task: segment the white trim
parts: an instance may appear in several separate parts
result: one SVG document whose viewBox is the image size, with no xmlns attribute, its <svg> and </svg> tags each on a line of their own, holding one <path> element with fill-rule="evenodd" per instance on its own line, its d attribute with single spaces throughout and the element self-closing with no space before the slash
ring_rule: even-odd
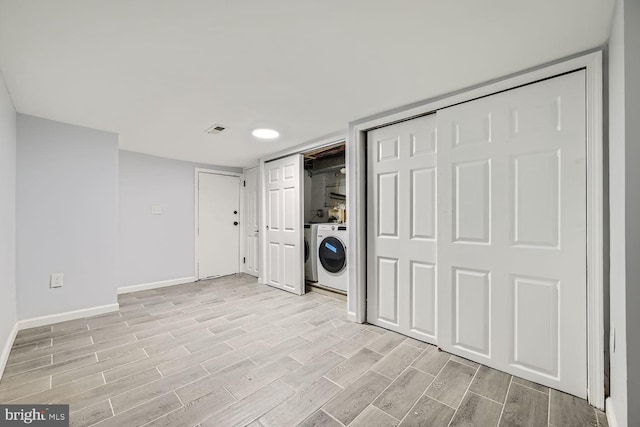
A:
<svg viewBox="0 0 640 427">
<path fill-rule="evenodd" d="M 265 204 L 266 198 L 266 184 L 264 179 L 265 169 L 265 160 L 260 158 L 259 165 L 259 180 L 258 184 L 260 201 L 259 204 L 260 208 L 258 222 L 259 222 L 258 227 L 259 231 L 258 236 L 258 242 L 260 250 L 260 263 L 258 283 L 267 285 L 267 278 L 265 273 L 267 266 L 267 242 L 265 238 L 266 232 L 265 232 L 267 220 L 266 217 L 266 208 Z"/>
<path fill-rule="evenodd" d="M 239 234 L 238 259 L 239 273 L 245 273 L 245 268 L 246 264 L 242 261 L 246 256 L 246 250 L 245 246 L 246 234 L 244 220 L 245 222 L 245 210 L 246 206 L 245 202 L 246 186 L 245 188 L 246 182 L 245 175 L 243 168 L 243 173 L 240 178 L 239 197 L 239 213 L 238 217 L 239 225 Z"/>
<path fill-rule="evenodd" d="M 265 156 L 259 160 L 259 196 L 260 200 L 259 204 L 260 208 L 259 221 L 259 238 L 260 256 L 259 283 L 266 284 L 267 279 L 264 273 L 267 263 L 267 241 L 263 236 L 266 234 L 261 230 L 266 230 L 266 204 L 262 202 L 267 200 L 266 189 L 266 185 L 264 181 L 265 165 L 266 162 L 278 159 L 293 154 L 303 154 L 309 151 L 342 143 L 346 143 L 346 139 L 344 131 L 339 131 L 278 152 L 273 153 Z M 301 222 L 300 226 L 302 227 L 304 222 L 304 192 L 303 190 L 300 198 L 302 203 L 301 216 Z M 304 243 L 300 246 L 304 251 Z M 349 172 L 347 167 L 347 177 Z M 347 200 L 348 198 L 348 189 L 347 191 Z"/>
<path fill-rule="evenodd" d="M 20 320 L 16 322 L 6 341 L 0 354 L 0 380 L 2 379 L 10 353 L 16 338 L 18 331 L 68 321 L 93 316 L 114 312 L 119 310 L 119 303 L 111 304 L 55 314 L 27 319 Z M 119 291 L 124 288 L 118 288 Z"/>
<path fill-rule="evenodd" d="M 221 170 L 216 169 L 202 168 L 194 168 L 194 171 L 196 175 L 201 172 L 222 175 L 233 176 L 242 177 L 244 173 L 240 172 L 237 172 Z"/>
<path fill-rule="evenodd" d="M 620 423 L 619 423 L 617 419 L 616 412 L 613 399 L 609 396 L 606 400 L 606 415 L 609 427 L 622 427 Z"/>
<path fill-rule="evenodd" d="M 366 321 L 366 163 L 366 132 L 374 128 L 426 114 L 449 106 L 579 69 L 585 69 L 587 77 L 587 186 L 587 289 L 588 367 L 588 400 L 594 406 L 601 409 L 604 405 L 604 301 L 603 297 L 604 281 L 603 273 L 604 269 L 603 174 L 603 141 L 602 52 L 597 50 L 554 63 L 548 64 L 479 85 L 386 112 L 350 123 L 347 147 L 347 210 L 350 219 L 349 238 L 353 247 L 359 247 L 360 251 L 348 251 L 349 274 L 348 317 L 362 323 Z"/>
<path fill-rule="evenodd" d="M 604 383 L 605 362 L 604 354 L 604 203 L 603 104 L 603 87 L 602 54 L 591 54 L 590 61 L 586 64 L 587 148 L 587 285 L 587 325 L 588 401 L 600 410 L 605 408 Z"/>
<path fill-rule="evenodd" d="M 15 323 L 13 328 L 8 336 L 6 341 L 0 354 L 0 380 L 2 379 L 9 357 L 12 348 L 19 329 L 18 328 L 18 323 Z"/>
<path fill-rule="evenodd" d="M 17 321 L 17 326 L 18 330 L 22 330 L 37 327 L 73 320 L 113 312 L 119 310 L 119 303 L 111 304 L 83 309 L 44 316 L 21 320 Z"/>
<path fill-rule="evenodd" d="M 346 209 L 350 224 L 348 228 L 348 237 L 351 247 L 361 249 L 347 252 L 347 264 L 349 272 L 347 299 L 347 319 L 363 324 L 366 320 L 366 238 L 367 234 L 366 223 L 366 215 L 367 209 L 366 202 L 367 186 L 366 153 L 366 137 L 363 131 L 350 124 L 350 134 L 347 142 L 346 153 L 347 174 Z"/>
<path fill-rule="evenodd" d="M 243 178 L 243 173 L 239 172 L 234 172 L 215 169 L 201 168 L 194 168 L 194 247 L 194 276 L 196 280 L 199 280 L 199 270 L 198 235 L 199 219 L 198 215 L 199 203 L 199 173 L 208 173 L 220 175 L 233 176 L 238 177 L 241 181 Z M 238 262 L 238 272 L 240 272 L 240 243 L 239 241 Z M 241 225 L 240 220 L 243 212 L 240 209 L 239 221 Z M 239 197 L 241 198 L 241 194 L 239 191 Z M 240 232 L 239 234 L 239 240 L 240 238 Z"/>
<path fill-rule="evenodd" d="M 260 196 L 261 196 L 260 189 L 260 184 L 261 180 L 260 173 L 260 163 L 249 167 L 243 168 L 243 181 L 245 185 L 242 186 L 241 191 L 242 202 L 244 206 L 240 208 L 242 213 L 245 211 L 246 207 L 246 172 L 251 169 L 256 169 L 257 180 L 256 185 L 257 200 L 256 213 L 257 226 L 259 227 L 260 221 L 260 207 L 261 203 Z M 246 241 L 247 237 L 246 228 L 242 222 L 241 224 L 241 258 L 244 258 L 248 256 Z M 241 271 L 246 274 L 256 277 L 253 273 L 247 272 L 247 264 L 242 262 Z M 258 267 L 258 281 L 261 283 L 259 278 L 260 274 L 260 270 Z M 258 250 L 260 247 L 260 240 L 258 240 Z M 258 256 L 260 259 L 260 255 L 258 252 Z"/>
<path fill-rule="evenodd" d="M 196 280 L 194 276 L 190 276 L 192 277 L 187 277 L 169 280 L 154 282 L 143 284 L 120 287 L 116 290 L 118 295 L 147 290 L 160 288 L 178 285 L 195 282 Z"/>
<path fill-rule="evenodd" d="M 327 146 L 346 142 L 346 135 L 344 131 L 338 131 L 333 133 L 332 133 L 286 149 L 266 155 L 260 159 L 260 164 L 293 154 L 303 154 L 306 152 Z"/>
</svg>

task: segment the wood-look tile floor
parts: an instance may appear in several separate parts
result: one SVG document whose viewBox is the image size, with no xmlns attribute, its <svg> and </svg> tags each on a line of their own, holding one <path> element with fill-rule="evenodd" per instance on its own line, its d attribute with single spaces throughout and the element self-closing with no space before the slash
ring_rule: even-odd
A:
<svg viewBox="0 0 640 427">
<path fill-rule="evenodd" d="M 0 388 L 0 403 L 70 404 L 72 426 L 276 426 L 498 426 L 606 426 L 606 417 L 582 400 L 442 352 L 431 346 L 370 325 L 360 325 L 346 321 L 346 302 L 314 292 L 300 297 L 256 283 L 254 278 L 242 275 L 123 295 L 118 312 L 21 331 L 15 341 Z"/>
</svg>

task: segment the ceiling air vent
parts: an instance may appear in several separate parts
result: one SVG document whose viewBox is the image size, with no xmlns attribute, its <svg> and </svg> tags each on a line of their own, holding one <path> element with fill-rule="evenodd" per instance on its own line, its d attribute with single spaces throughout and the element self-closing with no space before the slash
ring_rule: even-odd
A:
<svg viewBox="0 0 640 427">
<path fill-rule="evenodd" d="M 217 124 L 214 125 L 204 131 L 208 134 L 218 134 L 225 130 L 226 128 L 227 127 Z"/>
</svg>

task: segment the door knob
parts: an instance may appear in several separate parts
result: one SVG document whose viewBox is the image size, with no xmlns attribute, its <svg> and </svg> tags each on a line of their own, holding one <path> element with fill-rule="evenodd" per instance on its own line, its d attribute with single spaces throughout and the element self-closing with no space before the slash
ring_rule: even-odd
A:
<svg viewBox="0 0 640 427">
<path fill-rule="evenodd" d="M 238 212 L 234 210 L 234 212 L 232 213 L 237 214 Z"/>
<path fill-rule="evenodd" d="M 233 226 L 236 226 L 238 225 L 238 222 L 236 221 L 235 220 L 233 224 L 235 225 Z"/>
</svg>

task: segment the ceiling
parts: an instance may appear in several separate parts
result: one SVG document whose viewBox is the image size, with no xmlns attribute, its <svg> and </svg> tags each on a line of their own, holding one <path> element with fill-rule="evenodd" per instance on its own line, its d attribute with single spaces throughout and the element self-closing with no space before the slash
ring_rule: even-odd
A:
<svg viewBox="0 0 640 427">
<path fill-rule="evenodd" d="M 395 0 L 59 0 L 0 0 L 0 67 L 18 112 L 64 122 L 120 133 L 120 148 L 171 158 L 231 166 L 250 166 L 261 156 L 340 130 L 345 132 L 349 121 L 473 85 L 605 44 L 609 36 L 614 0 Z M 278 140 L 266 143 L 250 136 L 255 127 L 274 127 L 282 133 Z M 229 127 L 218 136 L 203 133 L 214 123 Z"/>
</svg>

